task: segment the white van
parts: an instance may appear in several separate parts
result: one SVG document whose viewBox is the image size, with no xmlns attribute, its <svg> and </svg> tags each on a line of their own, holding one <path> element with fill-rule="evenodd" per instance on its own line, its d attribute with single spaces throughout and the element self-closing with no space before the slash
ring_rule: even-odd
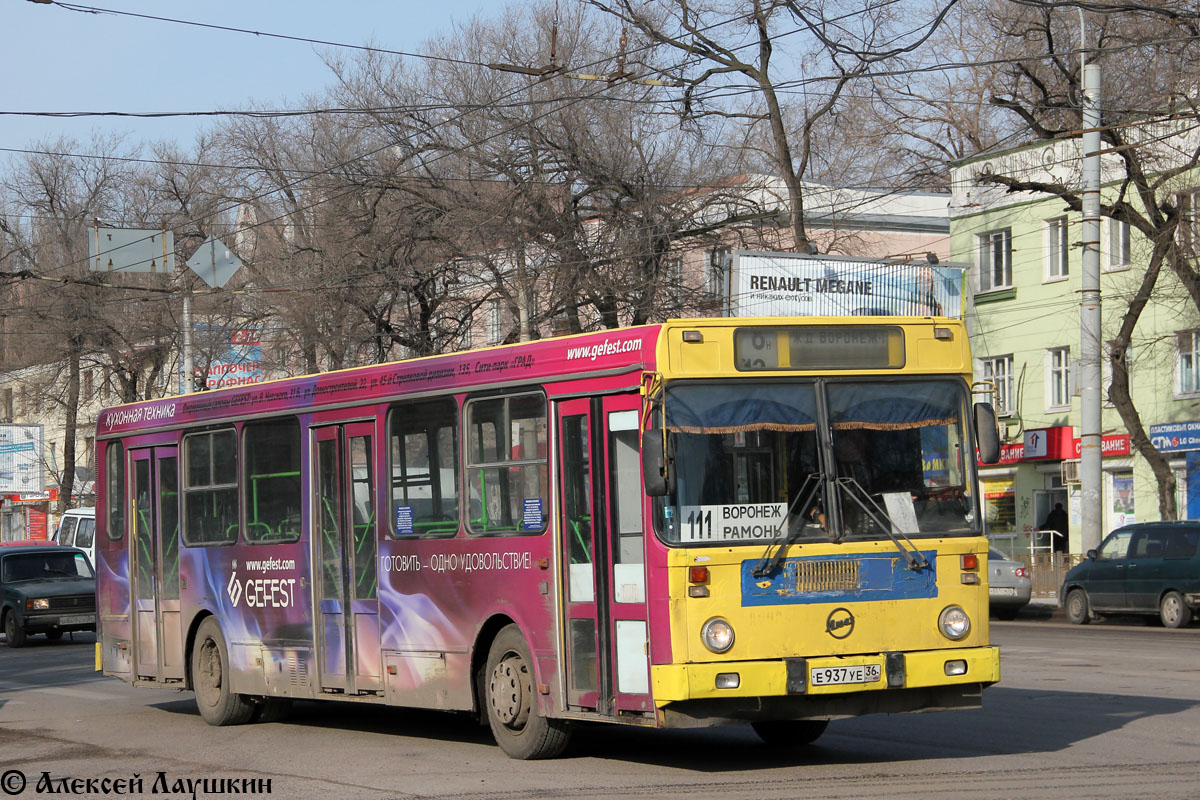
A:
<svg viewBox="0 0 1200 800">
<path fill-rule="evenodd" d="M 75 547 L 85 551 L 91 564 L 95 566 L 95 507 L 84 507 L 69 510 L 65 512 L 59 522 L 54 540 L 62 545 Z"/>
</svg>

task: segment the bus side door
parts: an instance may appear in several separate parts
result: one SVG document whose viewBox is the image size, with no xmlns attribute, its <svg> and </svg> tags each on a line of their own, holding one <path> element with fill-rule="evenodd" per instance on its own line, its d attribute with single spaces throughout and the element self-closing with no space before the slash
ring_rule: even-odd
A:
<svg viewBox="0 0 1200 800">
<path fill-rule="evenodd" d="M 130 450 L 134 509 L 130 549 L 132 606 L 134 610 L 134 673 L 137 678 L 159 681 L 182 681 L 184 676 L 183 633 L 181 629 L 179 566 L 180 517 L 177 449 L 174 445 Z"/>
<path fill-rule="evenodd" d="M 619 711 L 650 711 L 648 645 L 638 432 L 640 395 L 630 394 L 558 402 L 558 431 L 560 474 L 560 519 L 566 653 L 567 706 L 614 716 Z"/>
<path fill-rule="evenodd" d="M 376 517 L 374 424 L 368 421 L 315 427 L 313 459 L 315 479 L 313 483 L 314 579 L 317 636 L 322 690 L 358 694 L 382 691 L 376 557 Z"/>
</svg>

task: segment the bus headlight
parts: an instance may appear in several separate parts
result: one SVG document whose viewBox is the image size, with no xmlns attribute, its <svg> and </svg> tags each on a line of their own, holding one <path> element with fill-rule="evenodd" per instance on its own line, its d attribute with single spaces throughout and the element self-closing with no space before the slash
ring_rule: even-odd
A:
<svg viewBox="0 0 1200 800">
<path fill-rule="evenodd" d="M 724 653 L 732 647 L 735 638 L 733 628 L 726 620 L 719 618 L 713 618 L 704 624 L 701 633 L 701 637 L 706 648 L 715 653 Z"/>
<path fill-rule="evenodd" d="M 938 623 L 941 633 L 949 639 L 957 641 L 962 639 L 969 634 L 971 627 L 971 621 L 966 612 L 960 606 L 952 605 L 944 608 L 939 617 Z"/>
</svg>

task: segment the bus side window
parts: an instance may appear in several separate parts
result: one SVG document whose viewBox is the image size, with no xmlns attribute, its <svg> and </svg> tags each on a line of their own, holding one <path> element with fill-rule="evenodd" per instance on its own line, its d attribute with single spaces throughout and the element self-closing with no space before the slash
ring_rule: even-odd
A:
<svg viewBox="0 0 1200 800">
<path fill-rule="evenodd" d="M 125 464 L 123 444 L 117 440 L 108 444 L 105 453 L 105 493 L 107 538 L 111 540 L 120 540 L 124 537 L 125 525 Z"/>
<path fill-rule="evenodd" d="M 391 412 L 389 427 L 390 472 L 392 505 L 389 532 L 396 537 L 421 536 L 452 536 L 459 531 L 458 490 L 458 408 L 456 400 L 451 397 L 394 406 Z"/>
<path fill-rule="evenodd" d="M 243 463 L 246 498 L 246 540 L 255 543 L 277 543 L 294 542 L 300 538 L 302 503 L 300 473 L 301 445 L 300 426 L 295 417 L 245 425 L 243 432 L 244 457 Z"/>
<path fill-rule="evenodd" d="M 189 435 L 184 438 L 184 503 L 185 509 L 184 542 L 189 545 L 231 544 L 237 540 L 238 525 L 237 440 L 235 429 L 226 429 Z"/>
<path fill-rule="evenodd" d="M 467 433 L 468 439 L 466 471 L 470 496 L 468 525 L 471 532 L 486 535 L 522 534 L 540 534 L 546 529 L 548 509 L 547 406 L 544 395 L 536 393 L 470 400 L 467 405 Z"/>
</svg>

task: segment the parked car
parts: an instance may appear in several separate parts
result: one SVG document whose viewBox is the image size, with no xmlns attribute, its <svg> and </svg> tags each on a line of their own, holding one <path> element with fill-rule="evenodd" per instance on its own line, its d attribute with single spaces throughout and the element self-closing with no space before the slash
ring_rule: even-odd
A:
<svg viewBox="0 0 1200 800">
<path fill-rule="evenodd" d="M 987 568 L 989 587 L 989 605 L 991 613 L 1001 619 L 1014 620 L 1020 609 L 1026 606 L 1031 600 L 1032 583 L 1029 571 L 1023 563 L 1010 559 L 996 549 L 989 549 Z"/>
<path fill-rule="evenodd" d="M 65 546 L 71 546 L 83 550 L 88 554 L 89 562 L 95 565 L 95 507 L 85 507 L 67 510 L 60 520 L 54 538 L 56 542 Z"/>
<path fill-rule="evenodd" d="M 22 544 L 0 548 L 0 626 L 5 631 L 8 647 L 21 647 L 30 634 L 45 634 L 49 639 L 57 640 L 67 631 L 94 631 L 96 627 L 96 601 L 94 573 L 86 554 L 75 548 L 44 544 Z"/>
<path fill-rule="evenodd" d="M 1084 624 L 1103 614 L 1156 614 L 1165 626 L 1178 629 L 1189 624 L 1200 605 L 1200 521 L 1135 523 L 1115 530 L 1105 538 L 1098 550 L 1089 550 L 1084 561 L 1066 573 L 1059 596 L 1070 622 Z"/>
</svg>

